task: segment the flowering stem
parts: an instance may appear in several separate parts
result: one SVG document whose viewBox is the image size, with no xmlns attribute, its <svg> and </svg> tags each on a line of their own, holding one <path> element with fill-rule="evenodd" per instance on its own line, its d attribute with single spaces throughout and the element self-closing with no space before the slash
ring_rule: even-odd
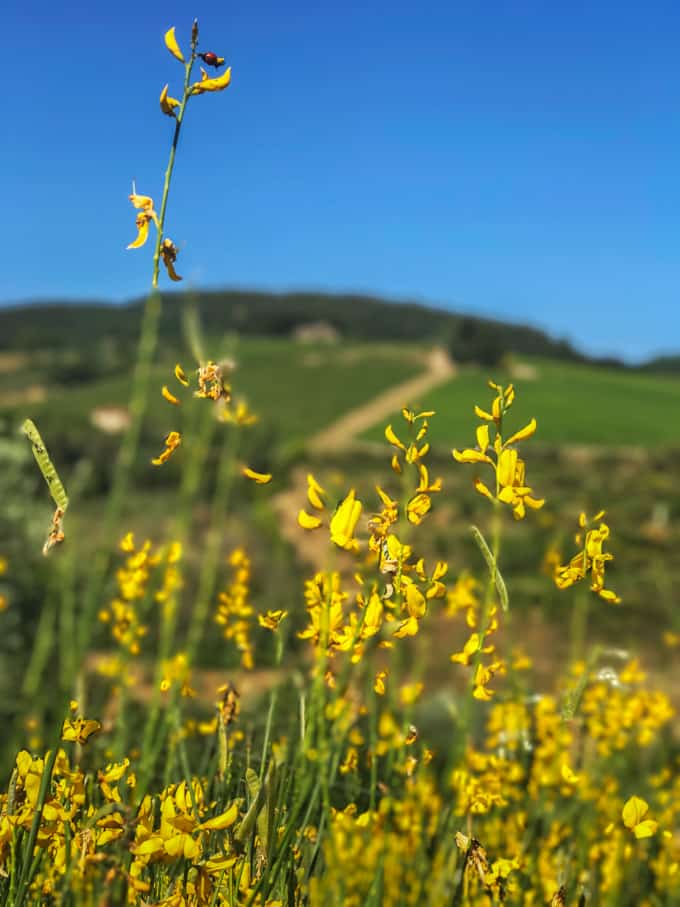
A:
<svg viewBox="0 0 680 907">
<path fill-rule="evenodd" d="M 37 869 L 37 863 L 33 859 L 33 855 L 40 825 L 44 806 L 47 796 L 59 749 L 59 739 L 53 747 L 48 756 L 44 765 L 37 800 L 27 843 L 24 848 L 24 856 L 21 874 L 16 899 L 12 907 L 20 907 L 23 903 L 28 888 Z"/>
<path fill-rule="evenodd" d="M 196 58 L 196 44 L 192 41 L 192 52 L 189 60 L 185 66 L 185 77 L 182 101 L 176 115 L 175 128 L 165 175 L 164 184 L 159 215 L 159 219 L 156 242 L 153 259 L 152 287 L 157 290 L 160 264 L 160 254 L 163 237 L 163 231 L 172 176 L 182 123 L 191 92 L 189 87 L 192 69 Z"/>
<path fill-rule="evenodd" d="M 223 541 L 223 524 L 233 483 L 236 458 L 240 439 L 237 426 L 233 431 L 226 431 L 218 467 L 217 484 L 213 500 L 210 527 L 208 531 L 204 557 L 202 563 L 195 606 L 188 632 L 186 651 L 188 664 L 192 665 L 195 655 L 204 632 L 212 598 L 219 566 L 221 545 Z"/>
<path fill-rule="evenodd" d="M 165 218 L 176 154 L 181 128 L 188 101 L 191 94 L 189 86 L 191 73 L 196 57 L 196 42 L 192 40 L 192 54 L 186 65 L 183 97 L 177 114 L 175 128 L 165 175 L 153 261 L 151 289 L 144 308 L 133 378 L 133 384 L 129 408 L 131 417 L 130 425 L 121 445 L 114 469 L 112 486 L 104 521 L 103 547 L 95 559 L 85 595 L 79 643 L 81 656 L 86 651 L 91 634 L 94 615 L 108 568 L 110 557 L 110 540 L 119 522 L 128 487 L 133 462 L 139 443 L 142 422 L 146 409 L 152 361 L 157 345 L 161 308 L 161 295 L 158 289 L 159 264 Z"/>
</svg>

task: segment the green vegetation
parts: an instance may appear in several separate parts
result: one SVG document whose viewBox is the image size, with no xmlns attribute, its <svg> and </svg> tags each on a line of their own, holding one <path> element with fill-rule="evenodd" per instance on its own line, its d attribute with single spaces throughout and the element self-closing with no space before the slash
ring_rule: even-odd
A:
<svg viewBox="0 0 680 907">
<path fill-rule="evenodd" d="M 521 391 L 514 415 L 520 424 L 533 413 L 540 413 L 538 441 L 552 444 L 630 446 L 680 445 L 680 421 L 674 416 L 680 409 L 680 385 L 674 378 L 628 370 L 617 370 L 574 363 L 522 358 L 516 378 L 511 370 L 499 368 L 490 372 L 499 382 L 513 381 Z M 471 405 L 485 379 L 485 373 L 475 367 L 465 367 L 446 384 L 437 388 L 420 400 L 411 402 L 425 409 L 434 409 L 441 415 L 432 428 L 433 443 L 454 447 L 469 438 L 476 420 Z M 365 436 L 373 441 L 382 438 L 382 427 L 378 425 Z"/>
<path fill-rule="evenodd" d="M 152 288 L 139 323 L 140 306 L 13 310 L 0 316 L 0 369 L 7 378 L 0 403 L 0 807 L 0 905 L 87 907 L 493 907 L 672 907 L 680 904 L 680 791 L 672 680 L 659 669 L 680 645 L 678 493 L 671 413 L 679 394 L 668 380 L 582 364 L 583 356 L 535 330 L 368 299 L 214 293 L 201 296 L 201 320 L 158 291 L 160 274 L 176 281 L 177 248 L 165 232 L 166 206 L 183 117 L 196 95 L 225 91 L 232 73 L 215 51 L 203 51 L 196 19 L 188 36 L 168 27 L 164 45 L 185 72 L 179 101 L 162 88 L 159 111 L 174 122 L 161 203 L 132 191 L 138 250 L 153 233 Z M 440 355 L 424 355 L 436 340 L 462 362 L 488 367 L 502 361 L 510 374 L 488 392 L 481 371 L 470 367 L 421 402 L 439 414 L 402 409 L 381 444 L 338 445 L 325 457 L 317 432 L 347 412 L 426 368 L 430 388 L 452 372 Z M 198 59 L 219 72 L 191 76 Z"/>
<path fill-rule="evenodd" d="M 280 442 L 294 442 L 321 429 L 353 407 L 357 406 L 386 389 L 422 371 L 425 348 L 386 343 L 372 345 L 354 342 L 324 346 L 303 344 L 287 339 L 245 337 L 227 342 L 226 347 L 237 365 L 237 396 L 244 399 Z M 29 411 L 54 446 L 66 425 L 73 446 L 78 440 L 98 433 L 91 424 L 91 413 L 96 407 L 125 406 L 129 398 L 131 379 L 130 373 L 92 377 L 82 383 L 57 385 L 49 380 L 49 357 L 43 356 L 47 363 L 35 369 L 27 359 L 12 375 L 8 404 L 0 391 L 0 412 L 12 421 L 21 418 Z M 166 352 L 164 364 L 153 366 L 152 379 L 157 390 L 150 408 L 145 434 L 157 437 L 168 430 L 175 417 L 174 409 L 160 397 L 160 386 L 174 382 L 172 371 L 175 359 Z M 33 403 L 23 401 L 20 391 L 32 385 L 44 388 L 45 400 Z M 177 352 L 177 357 L 190 369 L 188 355 Z"/>
<path fill-rule="evenodd" d="M 491 342 L 500 351 L 578 361 L 584 358 L 565 341 L 557 340 L 532 327 L 467 316 L 413 303 L 396 303 L 367 296 L 300 292 L 280 294 L 246 291 L 223 290 L 197 293 L 188 298 L 177 293 L 163 293 L 164 312 L 160 332 L 161 345 L 180 348 L 183 334 L 183 311 L 187 300 L 198 306 L 207 336 L 220 336 L 232 331 L 245 335 L 288 337 L 300 326 L 322 322 L 337 330 L 342 338 L 367 341 L 425 341 L 448 346 L 456 360 L 475 358 L 476 344 L 486 350 Z M 109 305 L 102 303 L 39 303 L 0 309 L 0 350 L 34 350 L 75 348 L 81 351 L 107 349 L 128 364 L 134 361 L 134 348 L 143 302 L 135 301 L 125 305 Z M 97 352 L 92 358 L 101 361 L 102 357 Z"/>
</svg>

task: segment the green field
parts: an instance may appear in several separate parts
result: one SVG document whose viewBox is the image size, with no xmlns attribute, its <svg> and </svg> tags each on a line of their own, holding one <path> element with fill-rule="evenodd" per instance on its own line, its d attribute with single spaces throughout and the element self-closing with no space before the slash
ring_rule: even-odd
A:
<svg viewBox="0 0 680 907">
<path fill-rule="evenodd" d="M 233 379 L 234 398 L 243 398 L 281 441 L 297 441 L 320 430 L 346 412 L 389 387 L 422 371 L 420 359 L 424 347 L 395 343 L 370 344 L 355 342 L 324 346 L 298 344 L 289 339 L 245 338 L 225 344 L 228 354 L 238 364 Z M 90 413 L 97 406 L 126 405 L 131 387 L 131 375 L 110 374 L 71 387 L 50 383 L 46 370 L 30 368 L 0 375 L 0 413 L 19 420 L 29 416 L 36 420 L 48 438 L 51 431 L 62 432 L 67 425 L 70 432 L 81 434 L 90 426 Z M 177 390 L 173 372 L 174 359 L 167 358 L 165 366 L 154 366 L 152 381 L 158 388 L 148 412 L 148 429 L 159 434 L 170 429 L 177 413 L 160 397 L 160 387 L 165 383 Z M 3 406 L 3 394 L 14 393 L 30 384 L 44 387 L 47 396 L 44 402 L 25 404 L 12 399 Z M 186 370 L 190 368 L 190 355 L 178 355 Z"/>
<path fill-rule="evenodd" d="M 485 384 L 489 377 L 503 384 L 514 382 L 518 392 L 511 416 L 511 428 L 519 427 L 535 415 L 538 420 L 538 430 L 534 440 L 557 444 L 649 447 L 680 444 L 680 420 L 676 417 L 680 407 L 680 381 L 672 377 L 543 360 L 523 359 L 523 363 L 535 373 L 532 377 L 514 377 L 506 371 L 484 371 L 476 367 L 464 367 L 455 378 L 434 390 L 422 400 L 408 402 L 426 409 L 435 409 L 438 417 L 432 421 L 431 437 L 434 442 L 452 447 L 472 443 L 478 420 L 473 412 L 473 405 L 487 406 L 491 393 Z M 376 440 L 383 437 L 382 426 L 377 426 L 365 435 L 367 439 Z"/>
</svg>

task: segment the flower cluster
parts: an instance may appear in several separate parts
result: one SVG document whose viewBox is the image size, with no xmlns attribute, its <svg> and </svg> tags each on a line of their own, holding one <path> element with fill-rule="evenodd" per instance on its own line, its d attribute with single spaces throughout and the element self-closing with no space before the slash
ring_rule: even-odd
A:
<svg viewBox="0 0 680 907">
<path fill-rule="evenodd" d="M 582 580 L 589 574 L 591 579 L 591 590 L 608 603 L 618 604 L 622 600 L 613 590 L 605 588 L 605 564 L 614 558 L 613 554 L 603 551 L 603 547 L 610 534 L 609 526 L 602 521 L 606 511 L 600 511 L 590 521 L 585 513 L 581 513 L 579 517 L 580 531 L 575 536 L 575 543 L 582 549 L 565 565 L 556 564 L 554 568 L 554 579 L 558 589 L 565 589 Z"/>
<path fill-rule="evenodd" d="M 409 436 L 408 442 L 404 442 L 396 435 L 390 423 L 385 430 L 385 439 L 396 449 L 391 461 L 392 469 L 398 474 L 402 474 L 406 466 L 413 466 L 417 471 L 418 483 L 406 505 L 406 515 L 409 522 L 419 526 L 432 507 L 432 495 L 440 492 L 442 488 L 442 478 L 430 481 L 428 469 L 424 461 L 430 450 L 430 445 L 426 438 L 429 427 L 429 418 L 435 415 L 434 411 L 425 411 L 418 413 L 404 407 L 402 416 L 406 423 Z"/>
<path fill-rule="evenodd" d="M 225 639 L 233 642 L 240 654 L 242 666 L 250 671 L 254 666 L 254 646 L 251 635 L 255 612 L 250 600 L 250 587 L 251 563 L 243 548 L 237 548 L 229 554 L 228 562 L 231 572 L 231 581 L 225 590 L 219 594 L 219 602 L 215 617 L 215 622 L 223 628 L 223 635 Z"/>
<path fill-rule="evenodd" d="M 362 503 L 356 497 L 355 489 L 351 489 L 330 517 L 328 526 L 331 540 L 334 544 L 343 549 L 356 552 L 359 546 L 354 534 L 362 511 Z M 313 509 L 321 514 L 328 510 L 326 501 L 328 494 L 311 473 L 307 477 L 308 488 L 307 493 L 308 500 Z M 298 515 L 298 523 L 303 529 L 310 530 L 318 529 L 324 524 L 321 517 L 301 509 Z"/>
<path fill-rule="evenodd" d="M 495 393 L 490 413 L 475 405 L 474 412 L 483 421 L 476 431 L 477 447 L 462 450 L 454 449 L 451 454 L 458 463 L 487 464 L 493 472 L 494 480 L 491 488 L 477 476 L 474 481 L 475 489 L 490 500 L 511 506 L 514 518 L 519 520 L 525 517 L 527 507 L 536 510 L 543 506 L 545 500 L 534 497 L 532 488 L 525 483 L 525 464 L 514 445 L 532 436 L 536 430 L 537 424 L 534 418 L 525 426 L 505 439 L 503 435 L 503 421 L 515 398 L 515 391 L 512 384 L 505 387 L 490 381 L 489 386 Z"/>
</svg>

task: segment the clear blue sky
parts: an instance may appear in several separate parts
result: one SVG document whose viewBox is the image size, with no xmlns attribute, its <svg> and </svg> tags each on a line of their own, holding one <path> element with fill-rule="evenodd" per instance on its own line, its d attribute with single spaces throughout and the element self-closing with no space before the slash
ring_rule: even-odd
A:
<svg viewBox="0 0 680 907">
<path fill-rule="evenodd" d="M 38 297 L 126 299 L 146 291 L 151 251 L 124 251 L 136 232 L 127 196 L 134 176 L 139 191 L 158 198 L 173 124 L 158 111 L 157 97 L 164 82 L 177 86 L 182 70 L 162 45 L 163 30 L 173 24 L 185 45 L 194 13 L 201 22 L 202 47 L 223 54 L 233 66 L 233 84 L 222 94 L 198 97 L 189 105 L 167 228 L 181 248 L 178 269 L 191 285 L 362 290 L 535 323 L 592 351 L 638 358 L 662 349 L 680 349 L 680 5 L 676 0 L 569 2 L 474 0 L 431 2 L 212 2 L 10 2 L 3 12 L 0 44 L 6 77 L 2 103 L 0 258 L 0 303 Z"/>
</svg>

